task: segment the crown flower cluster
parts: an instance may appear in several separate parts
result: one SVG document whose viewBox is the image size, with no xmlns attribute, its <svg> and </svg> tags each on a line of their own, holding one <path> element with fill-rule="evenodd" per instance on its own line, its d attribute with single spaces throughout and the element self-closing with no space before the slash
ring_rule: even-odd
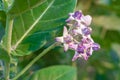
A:
<svg viewBox="0 0 120 80">
<path fill-rule="evenodd" d="M 59 37 L 56 37 L 56 41 L 62 43 L 62 44 L 64 47 L 64 51 L 68 51 L 66 50 L 70 49 L 75 51 L 75 53 L 73 57 L 72 61 L 74 61 L 80 57 L 81 57 L 85 60 L 89 60 L 88 59 L 92 54 L 93 51 L 96 51 L 100 49 L 100 45 L 97 43 L 95 43 L 91 36 L 92 28 L 90 26 L 92 19 L 93 18 L 89 15 L 84 16 L 82 13 L 82 11 L 77 11 L 73 13 L 70 13 L 68 19 L 66 20 L 67 26 L 68 27 L 64 26 L 63 32 L 63 36 Z"/>
</svg>

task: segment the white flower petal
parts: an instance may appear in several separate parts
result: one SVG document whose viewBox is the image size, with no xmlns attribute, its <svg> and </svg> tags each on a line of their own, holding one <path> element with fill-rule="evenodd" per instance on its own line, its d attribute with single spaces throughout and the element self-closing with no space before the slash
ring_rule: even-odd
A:
<svg viewBox="0 0 120 80">
<path fill-rule="evenodd" d="M 78 26 L 78 28 L 73 30 L 73 31 L 77 36 L 77 34 L 81 34 L 82 36 L 82 32 L 80 28 Z"/>
<path fill-rule="evenodd" d="M 82 56 L 84 60 L 88 60 L 88 57 L 86 53 L 80 55 Z"/>
<path fill-rule="evenodd" d="M 59 42 L 63 43 L 63 37 L 56 37 L 56 41 Z"/>
<path fill-rule="evenodd" d="M 74 19 L 71 15 L 66 21 L 66 22 L 70 22 L 70 21 L 74 20 Z"/>
<path fill-rule="evenodd" d="M 64 51 L 66 52 L 67 51 L 69 47 L 67 43 L 66 45 L 64 42 Z"/>
<path fill-rule="evenodd" d="M 79 53 L 75 52 L 74 57 L 73 55 L 72 61 L 75 61 L 78 57 L 79 59 Z"/>
<path fill-rule="evenodd" d="M 63 35 L 63 37 L 65 37 L 69 34 L 68 33 L 66 26 L 64 26 Z"/>
<path fill-rule="evenodd" d="M 88 16 L 84 16 L 84 20 L 87 26 L 89 26 L 91 24 L 92 18 L 90 15 L 86 15 Z"/>
<path fill-rule="evenodd" d="M 92 46 L 90 49 L 90 55 L 92 55 L 93 51 Z"/>
</svg>

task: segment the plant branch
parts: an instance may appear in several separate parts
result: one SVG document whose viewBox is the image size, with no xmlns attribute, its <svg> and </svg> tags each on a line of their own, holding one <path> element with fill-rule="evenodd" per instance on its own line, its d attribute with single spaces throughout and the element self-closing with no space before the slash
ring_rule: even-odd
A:
<svg viewBox="0 0 120 80">
<path fill-rule="evenodd" d="M 12 80 L 16 80 L 28 70 L 33 64 L 43 56 L 49 51 L 55 47 L 57 43 L 54 43 L 54 44 L 50 46 L 41 53 L 28 64 L 20 73 L 17 73 L 19 74 L 15 76 Z"/>
<path fill-rule="evenodd" d="M 8 53 L 8 54 L 10 58 L 11 47 L 11 43 L 12 31 L 13 23 L 13 19 L 9 16 L 11 15 L 7 15 L 6 28 L 5 39 L 4 37 L 5 41 L 4 40 L 6 50 Z M 7 62 L 5 64 L 5 80 L 9 80 L 9 76 L 10 68 L 10 64 L 11 63 Z"/>
<path fill-rule="evenodd" d="M 10 67 L 10 63 L 7 63 L 6 61 L 5 66 L 5 80 L 9 80 Z"/>
<path fill-rule="evenodd" d="M 12 32 L 13 24 L 13 20 L 10 16 L 9 14 L 7 17 L 6 25 L 6 29 L 5 40 L 5 48 L 6 48 L 8 53 L 10 54 L 11 50 L 11 42 Z"/>
</svg>

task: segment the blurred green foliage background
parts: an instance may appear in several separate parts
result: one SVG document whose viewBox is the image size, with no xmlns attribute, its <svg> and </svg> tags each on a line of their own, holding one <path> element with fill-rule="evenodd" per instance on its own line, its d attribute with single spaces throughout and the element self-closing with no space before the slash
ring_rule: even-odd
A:
<svg viewBox="0 0 120 80">
<path fill-rule="evenodd" d="M 77 79 L 80 80 L 120 80 L 120 0 L 78 0 L 77 7 L 76 5 L 76 10 L 82 10 L 84 14 L 89 14 L 93 17 L 93 21 L 91 26 L 93 30 L 92 35 L 93 39 L 98 43 L 101 45 L 101 49 L 99 51 L 95 52 L 93 52 L 93 55 L 87 60 L 89 61 L 84 61 L 83 59 L 79 59 L 74 62 L 71 61 L 72 57 L 73 57 L 74 53 L 73 51 L 64 52 L 62 47 L 57 47 L 49 52 L 48 54 L 43 57 L 32 66 L 29 70 L 21 79 L 28 75 L 30 75 L 35 71 L 41 68 L 41 69 L 52 65 L 68 65 L 75 66 L 77 69 Z M 23 69 L 27 64 L 28 63 L 39 54 L 42 50 L 48 46 L 47 44 L 46 46 L 36 52 L 35 53 L 28 56 L 23 57 L 19 57 L 19 71 Z"/>
</svg>

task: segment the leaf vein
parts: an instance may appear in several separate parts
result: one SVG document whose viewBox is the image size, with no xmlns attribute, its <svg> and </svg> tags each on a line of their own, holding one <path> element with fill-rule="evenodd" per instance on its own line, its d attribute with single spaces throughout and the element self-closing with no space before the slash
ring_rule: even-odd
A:
<svg viewBox="0 0 120 80">
<path fill-rule="evenodd" d="M 36 5 L 29 7 L 29 8 L 22 11 L 20 12 L 19 10 L 19 13 L 13 15 L 15 16 L 13 17 L 18 16 L 20 15 L 18 14 L 22 14 L 30 10 L 31 9 L 35 8 L 45 3 L 46 2 L 48 2 L 46 0 L 40 3 L 37 3 Z"/>
<path fill-rule="evenodd" d="M 16 50 L 17 47 L 22 41 L 29 33 L 35 26 L 39 21 L 40 19 L 41 21 L 41 19 L 50 7 L 51 7 L 55 0 L 54 0 L 52 1 L 51 1 L 47 8 L 43 11 L 43 12 L 35 21 L 34 23 L 33 21 L 33 23 L 30 27 L 23 35 L 16 43 L 14 47 L 15 47 Z"/>
<path fill-rule="evenodd" d="M 30 2 L 31 1 L 27 0 L 29 9 L 30 9 L 31 15 L 34 21 L 35 21 L 35 19 L 32 8 L 30 8 Z"/>
<path fill-rule="evenodd" d="M 20 14 L 20 18 L 22 25 L 23 32 L 25 32 L 25 27 L 23 19 L 22 14 Z"/>
</svg>

